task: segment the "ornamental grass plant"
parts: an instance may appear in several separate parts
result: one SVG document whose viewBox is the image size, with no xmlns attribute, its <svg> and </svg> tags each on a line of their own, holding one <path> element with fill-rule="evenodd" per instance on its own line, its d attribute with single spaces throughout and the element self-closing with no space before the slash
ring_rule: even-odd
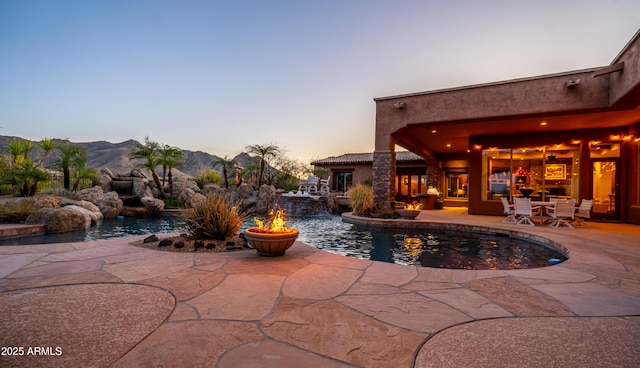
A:
<svg viewBox="0 0 640 368">
<path fill-rule="evenodd" d="M 194 208 L 187 212 L 186 221 L 191 236 L 197 239 L 204 239 L 225 240 L 237 234 L 242 226 L 242 222 L 246 215 L 245 213 L 239 211 L 238 204 L 232 205 L 226 202 L 224 197 L 215 194 L 207 196 L 206 200 L 196 205 Z"/>
<path fill-rule="evenodd" d="M 358 184 L 348 189 L 347 193 L 352 210 L 355 215 L 367 216 L 371 214 L 373 207 L 374 202 L 373 201 L 373 189 L 370 185 Z"/>
</svg>

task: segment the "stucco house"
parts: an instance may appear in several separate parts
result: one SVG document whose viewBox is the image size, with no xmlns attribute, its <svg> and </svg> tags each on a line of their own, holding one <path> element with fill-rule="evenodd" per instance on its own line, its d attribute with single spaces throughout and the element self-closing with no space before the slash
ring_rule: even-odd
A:
<svg viewBox="0 0 640 368">
<path fill-rule="evenodd" d="M 533 196 L 544 200 L 555 197 L 571 197 L 577 200 L 595 198 L 593 217 L 640 224 L 640 31 L 628 43 L 608 66 L 463 87 L 376 98 L 375 150 L 372 156 L 372 177 L 376 206 L 387 207 L 398 197 L 398 175 L 401 171 L 401 152 L 396 152 L 396 146 L 402 147 L 424 158 L 426 185 L 435 185 L 445 194 L 464 193 L 470 214 L 500 214 L 502 210 L 500 198 L 520 196 L 523 190 L 531 190 Z"/>
</svg>

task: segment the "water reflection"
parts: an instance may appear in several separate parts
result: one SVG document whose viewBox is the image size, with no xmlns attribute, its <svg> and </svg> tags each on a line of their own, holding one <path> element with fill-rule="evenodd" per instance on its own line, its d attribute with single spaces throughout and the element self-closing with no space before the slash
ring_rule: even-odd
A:
<svg viewBox="0 0 640 368">
<path fill-rule="evenodd" d="M 429 267 L 443 268 L 487 270 L 528 268 L 549 266 L 549 259 L 557 258 L 563 261 L 567 258 L 554 249 L 524 240 L 498 234 L 457 231 L 434 230 L 398 229 L 392 230 L 388 229 L 364 228 L 352 227 L 351 232 L 369 233 L 371 238 L 371 247 L 368 254 L 371 260 Z M 320 244 L 312 244 L 322 249 L 326 249 Z M 345 253 L 344 246 L 342 251 L 337 253 Z"/>
</svg>

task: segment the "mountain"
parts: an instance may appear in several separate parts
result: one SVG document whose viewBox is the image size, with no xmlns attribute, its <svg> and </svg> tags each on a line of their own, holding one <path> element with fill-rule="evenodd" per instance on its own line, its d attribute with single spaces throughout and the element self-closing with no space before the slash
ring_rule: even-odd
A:
<svg viewBox="0 0 640 368">
<path fill-rule="evenodd" d="M 92 167 L 97 169 L 106 168 L 117 174 L 128 174 L 135 165 L 141 161 L 129 159 L 129 154 L 134 150 L 136 141 L 134 140 L 128 140 L 120 143 L 112 143 L 105 141 L 83 142 L 78 143 L 70 142 L 70 143 L 84 148 L 87 152 L 88 159 L 87 166 Z M 188 175 L 197 176 L 202 170 L 211 168 L 211 163 L 219 159 L 219 156 L 200 151 L 192 151 L 181 149 L 184 153 L 184 167 L 175 170 Z M 6 154 L 6 148 L 10 142 L 17 139 L 22 140 L 22 138 L 16 137 L 4 136 L 0 135 L 0 151 Z M 243 167 L 253 160 L 247 153 L 242 153 L 233 158 Z M 54 153 L 44 162 L 45 166 L 50 167 L 57 158 L 57 153 L 54 149 Z M 39 141 L 32 141 L 34 148 L 34 154 L 39 155 Z M 217 166 L 214 170 L 221 171 L 221 167 Z M 58 139 L 53 139 L 58 143 L 63 141 Z M 162 170 L 159 166 L 157 170 Z"/>
</svg>

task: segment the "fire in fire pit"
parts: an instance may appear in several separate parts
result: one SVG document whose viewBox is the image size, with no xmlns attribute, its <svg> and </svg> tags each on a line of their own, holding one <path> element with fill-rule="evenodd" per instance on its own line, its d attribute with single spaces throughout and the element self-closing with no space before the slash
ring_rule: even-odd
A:
<svg viewBox="0 0 640 368">
<path fill-rule="evenodd" d="M 257 250 L 258 255 L 267 256 L 280 256 L 284 254 L 288 248 L 292 246 L 299 233 L 297 229 L 293 228 L 287 228 L 284 211 L 279 208 L 274 216 L 271 212 L 272 217 L 268 220 L 263 220 L 255 217 L 254 220 L 259 226 L 247 229 L 244 233 L 245 237 L 250 245 Z"/>
<path fill-rule="evenodd" d="M 257 230 L 254 232 L 265 233 L 287 233 L 295 231 L 295 229 L 286 227 L 286 223 L 285 214 L 282 209 L 278 208 L 274 217 L 273 210 L 270 214 L 271 218 L 267 220 L 264 220 L 254 216 L 254 220 L 258 226 L 257 228 L 251 228 Z"/>
</svg>

